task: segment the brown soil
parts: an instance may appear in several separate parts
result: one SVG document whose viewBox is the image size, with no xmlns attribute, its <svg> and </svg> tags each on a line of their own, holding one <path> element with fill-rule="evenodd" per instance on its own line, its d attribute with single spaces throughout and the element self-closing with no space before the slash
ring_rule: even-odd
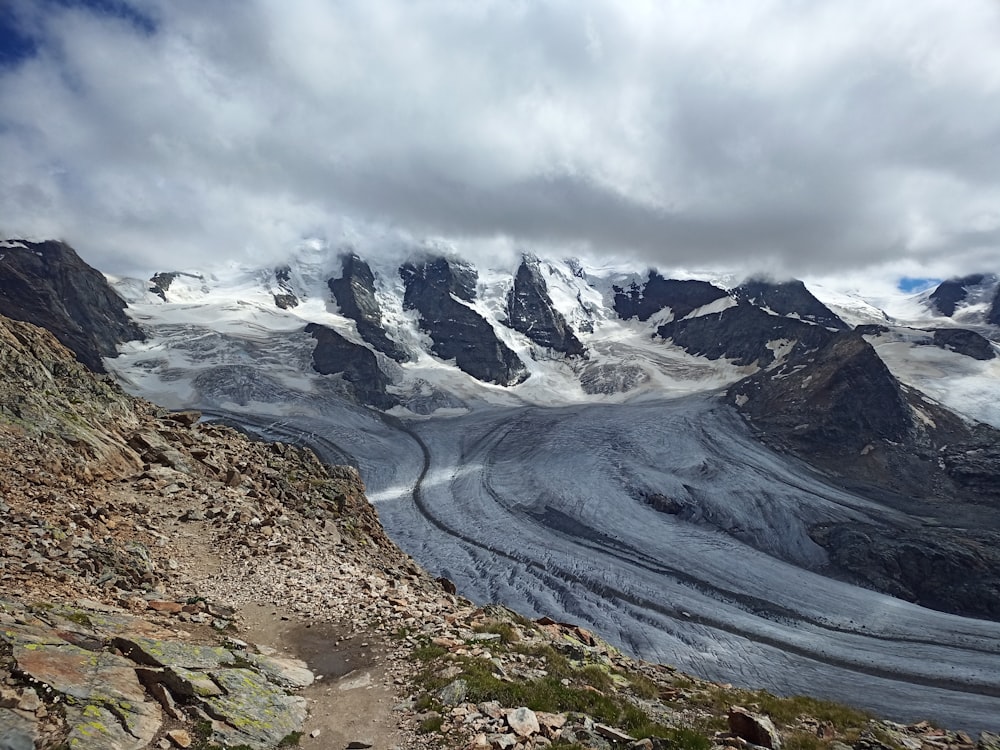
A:
<svg viewBox="0 0 1000 750">
<path fill-rule="evenodd" d="M 309 716 L 303 729 L 302 747 L 320 750 L 368 746 L 380 749 L 414 747 L 420 744 L 417 738 L 400 726 L 401 712 L 394 709 L 402 700 L 393 688 L 393 679 L 388 670 L 389 656 L 394 647 L 375 633 L 355 634 L 350 625 L 321 622 L 304 622 L 269 605 L 247 604 L 241 608 L 241 637 L 257 645 L 273 648 L 281 655 L 301 658 L 318 677 L 315 683 L 301 693 L 309 702 Z"/>
</svg>

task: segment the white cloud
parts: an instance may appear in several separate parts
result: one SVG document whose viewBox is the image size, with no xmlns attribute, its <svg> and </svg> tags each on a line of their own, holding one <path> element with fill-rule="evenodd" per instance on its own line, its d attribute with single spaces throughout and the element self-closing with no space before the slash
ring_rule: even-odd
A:
<svg viewBox="0 0 1000 750">
<path fill-rule="evenodd" d="M 1000 131 L 1000 11 L 989 0 L 942 0 L 805 3 L 796 0 L 716 3 L 510 0 L 394 2 L 132 0 L 131 6 L 152 19 L 152 28 L 77 4 L 13 1 L 22 23 L 38 41 L 38 55 L 0 72 L 0 232 L 65 237 L 105 270 L 148 271 L 170 265 L 194 265 L 208 257 L 257 256 L 271 260 L 306 235 L 340 236 L 345 227 L 387 227 L 490 247 L 497 236 L 516 246 L 563 245 L 598 255 L 627 252 L 646 262 L 673 265 L 741 264 L 802 274 L 849 268 L 933 267 L 958 272 L 999 267 Z"/>
</svg>

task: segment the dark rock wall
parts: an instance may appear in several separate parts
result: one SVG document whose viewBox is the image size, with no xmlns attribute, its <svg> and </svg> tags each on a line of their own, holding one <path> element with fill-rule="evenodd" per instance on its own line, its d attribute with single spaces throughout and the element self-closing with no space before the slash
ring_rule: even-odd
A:
<svg viewBox="0 0 1000 750">
<path fill-rule="evenodd" d="M 846 332 L 832 335 L 827 343 L 814 353 L 790 359 L 776 371 L 756 373 L 731 387 L 729 394 L 743 414 L 750 417 L 754 425 L 780 437 L 804 453 L 846 453 L 857 455 L 870 443 L 886 441 L 902 442 L 914 429 L 910 409 L 900 386 L 871 346 L 859 335 Z"/>
<path fill-rule="evenodd" d="M 520 265 L 514 278 L 514 283 L 507 297 L 507 325 L 523 334 L 537 344 L 571 356 L 584 355 L 585 349 L 561 313 L 554 308 L 548 293 L 547 285 L 537 265 L 525 259 Z"/>
<path fill-rule="evenodd" d="M 343 257 L 342 262 L 342 277 L 328 280 L 328 285 L 342 313 L 347 317 L 355 321 L 359 335 L 376 350 L 398 362 L 403 362 L 409 359 L 407 352 L 387 335 L 383 326 L 381 309 L 376 297 L 374 275 L 369 265 L 354 253 Z"/>
<path fill-rule="evenodd" d="M 665 279 L 655 271 L 650 271 L 646 282 L 641 288 L 634 284 L 627 290 L 615 286 L 614 309 L 622 319 L 637 318 L 641 321 L 646 321 L 654 314 L 668 307 L 673 311 L 675 321 L 686 316 L 696 309 L 728 295 L 725 291 L 707 282 L 702 281 Z"/>
<path fill-rule="evenodd" d="M 967 298 L 968 292 L 968 287 L 980 284 L 984 281 L 984 274 L 974 274 L 965 277 L 945 280 L 930 294 L 929 299 L 934 308 L 943 315 L 951 317 L 959 304 Z"/>
<path fill-rule="evenodd" d="M 657 335 L 672 341 L 689 353 L 711 359 L 728 358 L 741 367 L 756 364 L 765 368 L 774 362 L 775 354 L 767 345 L 773 341 L 785 339 L 793 342 L 792 354 L 821 347 L 834 335 L 824 327 L 789 318 L 775 316 L 749 304 L 740 304 L 717 313 L 681 320 L 674 320 L 657 328 Z"/>
<path fill-rule="evenodd" d="M 983 361 L 995 359 L 996 355 L 990 341 L 974 331 L 963 329 L 934 329 L 933 334 L 933 343 L 938 347 Z"/>
<path fill-rule="evenodd" d="M 305 329 L 317 342 L 313 355 L 313 367 L 318 373 L 330 375 L 339 374 L 351 385 L 359 401 L 380 409 L 390 408 L 399 402 L 387 392 L 386 388 L 391 382 L 380 369 L 375 354 L 366 347 L 352 342 L 330 328 L 317 324 L 309 324 Z"/>
<path fill-rule="evenodd" d="M 473 267 L 440 258 L 424 262 L 404 264 L 399 271 L 405 285 L 404 307 L 417 310 L 420 314 L 421 327 L 431 336 L 433 353 L 443 359 L 454 359 L 461 370 L 482 381 L 507 386 L 523 382 L 528 374 L 523 362 L 512 350 L 499 340 L 489 323 L 460 300 L 470 301 L 474 300 L 477 275 Z"/>
<path fill-rule="evenodd" d="M 69 245 L 55 240 L 40 243 L 22 242 L 27 248 L 7 247 L 0 249 L 0 314 L 46 328 L 63 344 L 73 351 L 79 361 L 95 372 L 106 372 L 101 358 L 117 356 L 117 344 L 127 341 L 144 339 L 144 333 L 123 313 L 127 305 L 110 286 L 102 274 L 84 262 Z"/>
</svg>

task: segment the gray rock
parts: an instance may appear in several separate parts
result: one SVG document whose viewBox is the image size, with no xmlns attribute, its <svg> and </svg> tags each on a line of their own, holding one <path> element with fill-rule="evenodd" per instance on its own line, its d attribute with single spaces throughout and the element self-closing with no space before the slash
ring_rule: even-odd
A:
<svg viewBox="0 0 1000 750">
<path fill-rule="evenodd" d="M 465 702 L 468 692 L 468 686 L 465 680 L 461 679 L 457 679 L 444 687 L 438 691 L 438 697 L 442 704 L 449 706 L 456 706 Z"/>
<path fill-rule="evenodd" d="M 214 727 L 214 740 L 227 745 L 245 744 L 256 749 L 271 748 L 293 732 L 301 731 L 307 712 L 307 705 L 304 698 L 289 695 L 269 682 L 261 675 L 253 670 L 238 668 L 211 670 L 211 678 L 222 687 L 224 694 L 204 698 L 205 707 L 209 714 L 220 721 Z"/>
<path fill-rule="evenodd" d="M 755 714 L 739 706 L 732 706 L 729 711 L 728 720 L 730 731 L 735 735 L 753 744 L 773 750 L 780 750 L 781 742 L 777 730 L 769 717 Z"/>
<path fill-rule="evenodd" d="M 298 659 L 274 657 L 250 653 L 246 653 L 245 658 L 271 681 L 289 688 L 304 688 L 309 686 L 315 681 L 315 676 L 306 663 Z"/>
<path fill-rule="evenodd" d="M 517 736 L 522 737 L 529 737 L 538 733 L 540 729 L 538 721 L 534 711 L 526 707 L 519 707 L 511 712 L 507 717 L 507 723 Z"/>
<path fill-rule="evenodd" d="M 11 710 L 4 708 L 0 708 L 0 750 L 34 750 L 36 735 L 36 727 L 33 721 Z"/>
</svg>

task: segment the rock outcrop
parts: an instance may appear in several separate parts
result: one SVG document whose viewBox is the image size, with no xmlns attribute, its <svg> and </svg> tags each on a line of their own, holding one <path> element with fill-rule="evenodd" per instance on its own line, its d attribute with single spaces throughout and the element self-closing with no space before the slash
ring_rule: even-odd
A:
<svg viewBox="0 0 1000 750">
<path fill-rule="evenodd" d="M 315 323 L 310 323 L 305 329 L 317 342 L 313 355 L 313 366 L 316 371 L 325 375 L 340 375 L 350 387 L 359 403 L 370 405 L 380 409 L 387 409 L 399 402 L 387 392 L 386 387 L 391 383 L 380 368 L 376 357 L 372 351 L 361 345 L 350 341 L 332 329 Z"/>
<path fill-rule="evenodd" d="M 998 618 L 1000 611 L 996 605 L 1000 584 L 1000 517 L 991 505 L 1000 494 L 1000 432 L 984 425 L 972 426 L 918 393 L 902 387 L 858 332 L 840 332 L 818 351 L 789 359 L 770 372 L 760 372 L 732 386 L 727 395 L 765 442 L 779 450 L 792 452 L 823 471 L 828 480 L 855 489 L 891 508 L 923 518 L 923 524 L 903 528 L 896 522 L 881 526 L 844 523 L 813 528 L 812 539 L 826 549 L 834 566 L 863 585 L 930 607 L 973 617 Z"/>
<path fill-rule="evenodd" d="M 967 299 L 970 287 L 978 286 L 986 280 L 986 274 L 974 274 L 963 277 L 946 280 L 938 285 L 928 298 L 933 307 L 941 314 L 948 317 L 953 316 L 959 304 Z"/>
<path fill-rule="evenodd" d="M 570 356 L 579 356 L 585 354 L 585 349 L 563 316 L 553 305 L 548 293 L 547 285 L 537 263 L 525 258 L 521 263 L 515 275 L 513 285 L 507 296 L 507 325 L 520 332 L 539 345 Z"/>
<path fill-rule="evenodd" d="M 902 442 L 913 432 L 913 420 L 909 406 L 900 386 L 873 349 L 860 335 L 846 332 L 818 337 L 828 339 L 817 349 L 791 357 L 774 371 L 757 373 L 739 382 L 730 389 L 729 395 L 755 426 L 771 435 L 780 435 L 799 452 L 806 454 L 836 453 L 858 455 L 869 443 Z M 799 325 L 822 332 L 826 329 L 799 323 Z"/>
<path fill-rule="evenodd" d="M 801 280 L 774 282 L 761 279 L 750 279 L 734 289 L 732 293 L 737 300 L 765 308 L 782 316 L 794 317 L 836 330 L 846 330 L 850 327 L 812 294 Z"/>
<path fill-rule="evenodd" d="M 178 278 L 190 279 L 203 284 L 206 279 L 198 274 L 176 271 L 169 272 L 156 272 L 150 279 L 150 285 L 148 290 L 160 297 L 163 301 L 167 301 L 167 293 Z"/>
<path fill-rule="evenodd" d="M 1000 326 L 1000 287 L 999 285 L 994 296 L 989 310 L 987 314 L 986 322 L 990 324 Z"/>
<path fill-rule="evenodd" d="M 793 357 L 822 347 L 832 339 L 833 335 L 827 328 L 796 319 L 769 314 L 757 306 L 743 303 L 716 313 L 672 321 L 658 327 L 657 334 L 661 337 L 672 341 L 689 353 L 711 359 L 725 358 L 740 366 L 756 365 L 766 369 L 779 357 Z"/>
<path fill-rule="evenodd" d="M 695 310 L 727 296 L 725 291 L 705 281 L 666 279 L 654 270 L 650 270 L 646 282 L 641 287 L 634 283 L 627 289 L 614 287 L 614 309 L 622 319 L 636 318 L 641 321 L 646 321 L 655 314 L 667 308 L 672 311 L 674 321 L 683 318 Z"/>
<path fill-rule="evenodd" d="M 298 296 L 295 293 L 291 283 L 291 270 L 289 266 L 285 265 L 274 268 L 275 289 L 272 293 L 275 304 L 278 308 L 287 310 L 298 306 L 299 302 Z"/>
<path fill-rule="evenodd" d="M 117 356 L 117 345 L 127 341 L 144 339 L 144 333 L 124 313 L 126 303 L 112 289 L 103 275 L 85 263 L 69 245 L 58 241 L 36 242 L 10 240 L 0 244 L 0 315 L 38 325 L 50 331 L 75 354 L 78 360 L 95 372 L 106 372 L 101 358 Z"/>
<path fill-rule="evenodd" d="M 933 343 L 940 348 L 955 352 L 979 360 L 985 361 L 997 358 L 993 346 L 988 339 L 974 331 L 966 329 L 945 328 L 933 330 Z"/>
<path fill-rule="evenodd" d="M 342 314 L 355 321 L 359 335 L 376 350 L 398 362 L 408 361 L 409 357 L 405 350 L 388 336 L 384 329 L 381 309 L 375 294 L 375 279 L 369 265 L 356 254 L 351 253 L 342 257 L 342 277 L 328 280 L 328 285 L 336 300 Z"/>
<path fill-rule="evenodd" d="M 508 386 L 523 382 L 529 374 L 517 354 L 499 339 L 490 324 L 470 306 L 476 294 L 477 273 L 472 266 L 442 257 L 417 263 L 407 263 L 399 269 L 405 285 L 404 307 L 419 311 L 421 328 L 429 334 L 433 342 L 432 352 L 442 359 L 454 359 L 457 366 L 464 372 L 481 381 Z"/>
<path fill-rule="evenodd" d="M 903 529 L 867 524 L 850 524 L 844 523 L 813 528 L 811 537 L 827 550 L 832 562 L 866 586 L 933 609 L 961 614 L 965 616 L 996 620 L 1000 619 L 1000 532 L 979 529 L 957 531 L 950 529 Z"/>
</svg>

